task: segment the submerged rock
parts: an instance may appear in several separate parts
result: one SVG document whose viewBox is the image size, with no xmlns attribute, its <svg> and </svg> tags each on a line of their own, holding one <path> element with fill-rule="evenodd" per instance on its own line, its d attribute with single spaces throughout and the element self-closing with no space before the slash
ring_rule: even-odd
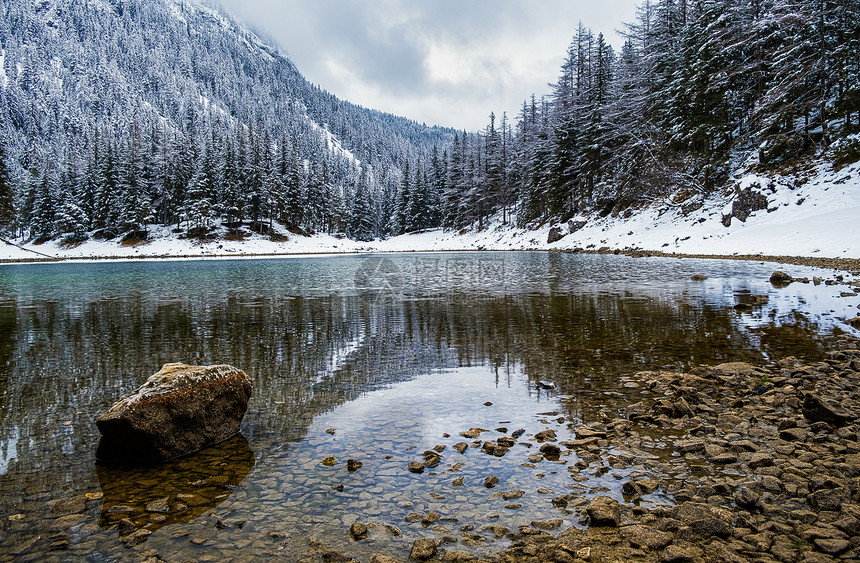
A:
<svg viewBox="0 0 860 563">
<path fill-rule="evenodd" d="M 350 534 L 354 540 L 358 541 L 366 538 L 368 534 L 368 529 L 367 525 L 359 522 L 354 522 L 350 527 Z"/>
<path fill-rule="evenodd" d="M 238 433 L 252 390 L 250 378 L 241 370 L 228 365 L 200 366 L 173 363 L 167 364 L 130 395 L 122 398 L 96 420 L 96 424 L 102 435 L 96 453 L 98 460 L 136 464 L 158 464 L 173 458 L 192 453 L 225 440 Z"/>
<path fill-rule="evenodd" d="M 473 427 L 466 431 L 460 432 L 460 435 L 466 438 L 472 439 L 479 438 L 480 434 L 488 431 L 485 429 Z"/>
<path fill-rule="evenodd" d="M 414 540 L 410 554 L 410 560 L 425 561 L 434 557 L 438 554 L 436 540 L 429 538 Z"/>
<path fill-rule="evenodd" d="M 777 270 L 773 272 L 769 280 L 773 285 L 780 286 L 784 286 L 789 284 L 793 282 L 794 278 L 790 275 L 782 271 Z"/>
<path fill-rule="evenodd" d="M 494 476 L 490 476 L 485 478 L 483 483 L 486 488 L 491 488 L 495 486 L 500 480 L 498 477 Z"/>
</svg>

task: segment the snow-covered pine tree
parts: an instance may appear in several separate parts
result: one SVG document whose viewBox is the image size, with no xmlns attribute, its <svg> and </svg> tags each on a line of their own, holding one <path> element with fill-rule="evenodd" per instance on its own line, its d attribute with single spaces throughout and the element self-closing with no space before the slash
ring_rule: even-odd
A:
<svg viewBox="0 0 860 563">
<path fill-rule="evenodd" d="M 445 183 L 445 188 L 441 195 L 442 201 L 442 226 L 449 228 L 453 228 L 460 225 L 459 213 L 460 204 L 462 199 L 463 169 L 463 151 L 460 139 L 459 134 L 455 134 L 454 141 L 451 148 L 447 170 L 447 177 Z"/>
<path fill-rule="evenodd" d="M 413 221 L 411 215 L 413 204 L 413 179 L 410 173 L 410 163 L 407 157 L 402 166 L 402 176 L 399 189 L 396 196 L 396 203 L 392 220 L 393 228 L 393 234 L 398 235 L 409 231 Z"/>
<path fill-rule="evenodd" d="M 193 176 L 187 187 L 187 195 L 185 203 L 184 218 L 189 225 L 191 231 L 199 235 L 205 234 L 211 224 L 212 216 L 212 202 L 208 195 L 210 188 L 208 184 L 208 178 L 206 173 L 201 165 Z"/>
<path fill-rule="evenodd" d="M 306 213 L 310 211 L 307 216 L 312 218 L 314 213 L 320 213 L 319 209 L 310 210 L 304 188 L 305 182 L 303 176 L 303 166 L 299 158 L 298 138 L 294 136 L 289 142 L 284 136 L 281 141 L 280 160 L 280 172 L 283 178 L 284 194 L 284 222 L 291 227 L 300 227 L 305 221 Z"/>
<path fill-rule="evenodd" d="M 135 121 L 132 125 L 131 135 L 123 153 L 123 158 L 120 169 L 116 200 L 117 204 L 117 214 L 116 225 L 121 233 L 130 233 L 136 237 L 141 233 L 146 233 L 147 225 L 153 220 L 146 177 L 141 133 L 139 124 Z"/>
<path fill-rule="evenodd" d="M 56 211 L 56 205 L 59 180 L 58 173 L 55 167 L 48 166 L 36 183 L 30 219 L 31 234 L 35 239 L 49 240 L 55 233 Z"/>
<path fill-rule="evenodd" d="M 409 183 L 410 189 L 410 195 L 406 211 L 404 227 L 404 232 L 412 232 L 420 230 L 424 228 L 429 224 L 428 195 L 423 170 L 423 163 L 419 160 L 414 168 L 414 180 Z"/>
<path fill-rule="evenodd" d="M 239 170 L 237 164 L 237 160 L 238 156 L 234 148 L 232 140 L 228 139 L 225 145 L 224 152 L 224 160 L 222 182 L 218 199 L 220 209 L 226 223 L 230 229 L 234 229 L 237 222 L 241 221 L 243 217 L 243 204 L 241 196 Z"/>
<path fill-rule="evenodd" d="M 0 232 L 6 232 L 14 226 L 16 215 L 14 196 L 14 190 L 6 161 L 6 153 L 2 143 L 0 143 Z"/>
<path fill-rule="evenodd" d="M 349 230 L 347 234 L 352 238 L 359 241 L 371 241 L 376 235 L 376 228 L 374 220 L 368 175 L 366 168 L 362 168 L 353 200 L 349 222 Z"/>
</svg>

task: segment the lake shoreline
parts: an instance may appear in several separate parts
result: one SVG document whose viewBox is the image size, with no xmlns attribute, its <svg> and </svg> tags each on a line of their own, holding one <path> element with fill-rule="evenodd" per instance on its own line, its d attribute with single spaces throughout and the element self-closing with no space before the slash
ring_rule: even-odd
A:
<svg viewBox="0 0 860 563">
<path fill-rule="evenodd" d="M 823 563 L 860 547 L 860 480 L 859 418 L 845 425 L 808 418 L 804 398 L 815 393 L 860 417 L 859 294 L 855 277 L 785 266 L 798 282 L 786 288 L 768 281 L 775 267 L 763 262 L 728 262 L 565 256 L 557 252 L 488 254 L 459 252 L 280 260 L 70 264 L 0 269 L 5 298 L 0 309 L 8 403 L 0 452 L 1 561 L 91 557 L 95 552 L 110 560 L 242 559 L 408 561 L 415 541 L 423 540 L 411 560 L 572 561 L 795 561 L 803 551 Z M 240 440 L 151 470 L 109 470 L 94 464 L 95 417 L 159 366 L 169 361 L 236 364 L 255 376 L 255 396 Z M 363 293 L 355 274 L 384 263 L 401 273 L 390 294 Z"/>
<path fill-rule="evenodd" d="M 580 474 L 602 470 L 634 469 L 622 485 L 623 502 L 602 494 L 591 498 L 575 490 L 552 499 L 554 506 L 579 524 L 557 532 L 563 520 L 535 521 L 512 530 L 503 526 L 458 524 L 460 533 L 441 527 L 413 543 L 409 561 L 543 562 L 576 563 L 584 561 L 636 560 L 650 563 L 741 562 L 752 560 L 821 561 L 856 560 L 860 555 L 860 450 L 857 421 L 860 404 L 854 390 L 860 382 L 860 340 L 848 335 L 841 337 L 824 362 L 807 362 L 791 357 L 760 367 L 741 362 L 696 367 L 688 372 L 648 371 L 630 375 L 629 384 L 639 386 L 647 397 L 622 411 L 576 428 L 576 440 L 556 442 L 554 434 L 538 440 L 544 457 L 538 465 L 558 463 L 560 449 L 562 458 L 574 452 L 580 461 L 567 469 L 575 482 Z M 675 434 L 672 458 L 660 458 L 640 449 L 649 431 Z M 508 547 L 481 557 L 457 550 L 457 545 L 480 546 L 489 534 L 511 541 Z M 308 560 L 353 560 L 319 541 L 307 552 Z M 639 503 L 657 490 L 670 495 L 675 504 L 650 508 Z M 499 491 L 497 495 L 527 501 L 527 491 Z M 377 553 L 370 562 L 387 563 L 399 560 Z M 361 531 L 376 524 L 357 523 Z"/>
<path fill-rule="evenodd" d="M 161 254 L 134 256 L 120 256 L 98 255 L 83 257 L 31 258 L 0 258 L 0 265 L 12 264 L 67 263 L 122 261 L 195 260 L 254 259 L 324 256 L 387 254 L 424 254 L 485 252 L 489 253 L 510 252 L 539 252 L 602 255 L 610 254 L 641 258 L 652 257 L 686 259 L 705 259 L 766 262 L 838 270 L 860 276 L 860 258 L 842 258 L 772 255 L 742 254 L 700 254 L 670 253 L 648 250 L 588 250 L 584 249 L 562 250 L 531 248 L 505 250 L 485 249 L 430 250 L 365 250 L 270 253 L 249 253 L 237 254 L 233 253 L 193 254 Z"/>
</svg>

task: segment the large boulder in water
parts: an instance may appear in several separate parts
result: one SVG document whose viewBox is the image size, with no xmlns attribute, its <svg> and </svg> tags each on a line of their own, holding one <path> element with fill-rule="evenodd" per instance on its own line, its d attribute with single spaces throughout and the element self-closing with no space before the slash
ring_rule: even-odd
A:
<svg viewBox="0 0 860 563">
<path fill-rule="evenodd" d="M 250 378 L 241 370 L 228 365 L 194 366 L 178 363 L 167 364 L 130 395 L 122 398 L 96 420 L 96 424 L 102 435 L 96 454 L 100 461 L 137 464 L 155 464 L 196 451 L 225 440 L 238 433 L 252 390 Z"/>
</svg>

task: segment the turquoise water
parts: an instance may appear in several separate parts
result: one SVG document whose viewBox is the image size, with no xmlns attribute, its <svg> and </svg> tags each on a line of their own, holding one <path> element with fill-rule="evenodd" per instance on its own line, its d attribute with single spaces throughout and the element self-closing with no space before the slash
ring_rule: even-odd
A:
<svg viewBox="0 0 860 563">
<path fill-rule="evenodd" d="M 859 297 L 840 297 L 846 287 L 793 284 L 779 290 L 768 283 L 773 264 L 511 252 L 319 257 L 259 260 L 112 262 L 1 266 L 0 277 L 0 558 L 116 560 L 152 549 L 167 560 L 295 558 L 326 547 L 367 559 L 377 551 L 405 559 L 413 539 L 431 536 L 456 538 L 453 549 L 484 554 L 505 547 L 491 526 L 513 529 L 533 521 L 561 520 L 561 528 L 577 524 L 577 513 L 550 502 L 559 495 L 620 494 L 621 485 L 636 468 L 608 468 L 572 453 L 557 460 L 535 459 L 537 431 L 555 429 L 560 441 L 573 438 L 577 428 L 642 397 L 643 390 L 625 386 L 624 374 L 659 367 L 678 369 L 737 360 L 762 364 L 787 355 L 821 358 L 829 335 L 850 330 L 842 321 L 856 315 Z M 195 364 L 228 363 L 244 369 L 254 381 L 254 393 L 239 438 L 154 470 L 99 467 L 93 458 L 98 436 L 93 420 L 122 395 L 136 388 L 165 363 L 178 361 Z M 523 437 L 501 458 L 469 446 L 461 455 L 453 447 L 472 426 L 487 429 L 480 439 L 489 441 L 523 428 Z M 117 525 L 124 519 L 151 533 L 138 545 L 126 548 Z M 419 475 L 406 468 L 436 446 L 442 448 L 439 465 Z M 733 306 L 749 293 L 769 295 L 768 304 L 740 313 Z M 369 540 L 352 541 L 347 528 L 356 520 L 370 525 Z M 441 517 L 434 522 L 407 521 L 408 515 L 432 512 Z M 645 503 L 671 503 L 671 496 L 658 491 Z M 348 458 L 364 463 L 355 473 L 346 468 Z M 501 479 L 491 490 L 482 485 L 488 475 Z M 796 276 L 822 273 L 787 267 Z M 705 282 L 689 281 L 696 272 L 710 276 Z M 331 468 L 320 463 L 329 455 L 337 460 Z M 539 389 L 538 381 L 552 382 L 554 389 Z M 161 500 L 167 511 L 150 510 Z M 659 456 L 660 436 L 652 446 Z"/>
</svg>

